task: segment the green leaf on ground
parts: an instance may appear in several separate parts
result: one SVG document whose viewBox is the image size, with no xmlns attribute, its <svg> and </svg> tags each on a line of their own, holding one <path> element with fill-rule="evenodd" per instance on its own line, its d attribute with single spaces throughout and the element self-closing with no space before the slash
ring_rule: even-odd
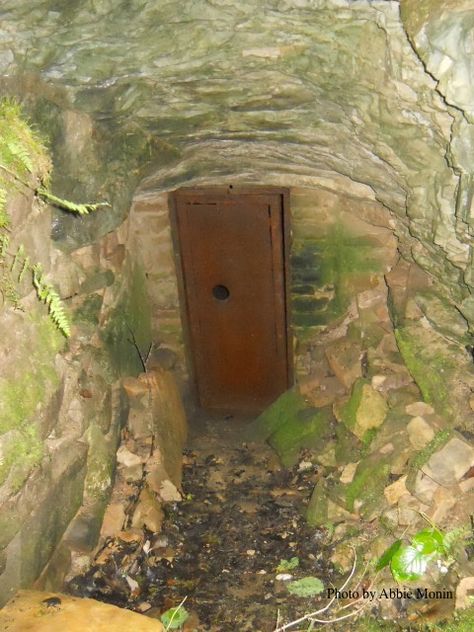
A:
<svg viewBox="0 0 474 632">
<path fill-rule="evenodd" d="M 288 591 L 292 594 L 301 597 L 311 597 L 315 595 L 319 594 L 324 590 L 324 586 L 320 579 L 313 577 L 307 577 L 302 579 L 293 581 L 287 584 Z"/>
<path fill-rule="evenodd" d="M 171 608 L 164 612 L 161 616 L 161 621 L 167 630 L 172 630 L 179 629 L 185 622 L 188 618 L 189 614 L 185 608 L 181 606 Z"/>
<path fill-rule="evenodd" d="M 419 547 L 415 547 L 411 546 L 401 546 L 393 556 L 390 563 L 393 576 L 397 582 L 410 581 L 414 581 L 419 579 L 425 573 L 428 563 L 433 556 L 425 554 Z"/>
<path fill-rule="evenodd" d="M 390 563 L 392 559 L 395 554 L 399 549 L 402 543 L 402 540 L 396 540 L 382 555 L 378 560 L 375 566 L 375 571 L 380 571 Z"/>
<path fill-rule="evenodd" d="M 425 529 L 417 533 L 412 539 L 412 545 L 425 555 L 429 555 L 433 553 L 437 553 L 441 555 L 445 553 L 445 547 L 444 536 L 437 528 L 433 528 L 429 529 Z"/>
<path fill-rule="evenodd" d="M 294 569 L 298 567 L 299 565 L 299 558 L 297 557 L 292 557 L 291 559 L 287 560 L 282 559 L 279 564 L 276 570 L 277 570 L 278 573 L 289 571 Z"/>
</svg>

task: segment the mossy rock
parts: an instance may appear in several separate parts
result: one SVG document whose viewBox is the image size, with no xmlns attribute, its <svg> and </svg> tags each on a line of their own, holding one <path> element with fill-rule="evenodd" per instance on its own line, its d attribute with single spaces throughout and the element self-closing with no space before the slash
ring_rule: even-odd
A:
<svg viewBox="0 0 474 632">
<path fill-rule="evenodd" d="M 147 292 L 144 272 L 140 266 L 135 265 L 124 274 L 129 279 L 128 283 L 122 290 L 121 297 L 111 312 L 106 325 L 101 331 L 101 335 L 110 358 L 111 364 L 119 375 L 136 375 L 143 370 L 139 354 L 132 340 L 132 332 L 136 343 L 144 357 L 151 342 L 151 308 Z"/>
<path fill-rule="evenodd" d="M 95 326 L 99 325 L 99 317 L 103 301 L 103 298 L 100 294 L 94 293 L 85 298 L 81 305 L 74 311 L 73 320 L 76 323 L 89 323 Z"/>
<path fill-rule="evenodd" d="M 296 418 L 298 411 L 306 409 L 308 407 L 304 399 L 296 388 L 292 388 L 284 393 L 253 422 L 246 428 L 245 433 L 246 438 L 251 441 L 265 441 L 289 420 Z"/>
<path fill-rule="evenodd" d="M 388 409 L 387 404 L 382 395 L 373 389 L 369 380 L 360 378 L 354 383 L 349 400 L 340 410 L 340 418 L 343 424 L 361 440 L 366 444 L 373 435 L 373 430 L 382 425 L 385 419 Z"/>
<path fill-rule="evenodd" d="M 60 381 L 54 366 L 54 357 L 64 344 L 64 338 L 56 328 L 47 315 L 43 313 L 41 305 L 29 312 L 25 323 L 26 327 L 24 335 L 25 339 L 34 340 L 34 346 L 25 345 L 16 348 L 13 352 L 15 359 L 15 368 L 4 377 L 0 378 L 0 435 L 15 428 L 24 428 L 24 423 L 33 418 L 39 404 L 46 402 L 58 387 Z"/>
<path fill-rule="evenodd" d="M 316 485 L 311 496 L 306 515 L 306 520 L 310 526 L 318 527 L 326 525 L 328 521 L 328 490 L 325 482 L 322 478 Z"/>
<path fill-rule="evenodd" d="M 332 426 L 331 422 L 333 418 L 331 407 L 320 409 L 313 409 L 309 408 L 296 411 L 269 438 L 268 442 L 275 450 L 278 454 L 283 464 L 287 467 L 291 467 L 297 463 L 301 449 L 306 448 L 320 448 L 323 452 L 327 447 L 327 439 L 332 433 Z"/>
<path fill-rule="evenodd" d="M 378 508 L 381 508 L 385 501 L 383 491 L 389 480 L 390 470 L 390 466 L 389 459 L 378 454 L 372 454 L 360 462 L 357 468 L 352 482 L 344 486 L 347 510 L 351 512 L 357 509 L 364 518 L 370 517 L 373 511 Z M 356 501 L 360 501 L 360 506 L 356 507 Z"/>
<path fill-rule="evenodd" d="M 335 451 L 335 455 L 337 463 L 343 465 L 353 462 L 357 462 L 360 458 L 361 452 L 363 448 L 363 444 L 342 424 L 338 424 L 336 428 L 336 434 L 337 438 Z"/>
<path fill-rule="evenodd" d="M 457 377 L 457 366 L 456 357 L 460 351 L 451 348 L 445 341 L 441 341 L 435 333 L 425 330 L 422 326 L 414 325 L 404 326 L 395 329 L 395 336 L 400 352 L 409 371 L 421 391 L 424 400 L 449 419 L 453 419 L 454 415 L 452 397 L 454 393 L 453 387 Z"/>
</svg>

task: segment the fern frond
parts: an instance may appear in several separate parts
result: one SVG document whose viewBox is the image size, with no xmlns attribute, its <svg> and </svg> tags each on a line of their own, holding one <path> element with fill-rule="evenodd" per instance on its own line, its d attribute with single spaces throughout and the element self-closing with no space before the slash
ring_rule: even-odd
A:
<svg viewBox="0 0 474 632">
<path fill-rule="evenodd" d="M 18 309 L 23 310 L 19 302 L 20 301 L 20 297 L 17 290 L 15 285 L 12 280 L 10 275 L 4 274 L 0 279 L 0 293 L 2 296 L 4 302 L 8 302 L 12 305 L 14 309 Z"/>
<path fill-rule="evenodd" d="M 6 228 L 10 223 L 10 219 L 7 213 L 6 207 L 7 199 L 7 193 L 6 189 L 0 186 L 0 228 Z"/>
<path fill-rule="evenodd" d="M 106 202 L 96 203 L 84 203 L 78 204 L 54 195 L 44 187 L 39 187 L 37 190 L 37 194 L 44 200 L 62 209 L 82 215 L 86 215 L 97 210 L 102 207 L 110 207 L 110 204 Z"/>
<path fill-rule="evenodd" d="M 17 264 L 18 263 L 24 259 L 25 253 L 24 247 L 22 243 L 13 256 L 13 258 L 10 270 L 13 272 Z"/>
<path fill-rule="evenodd" d="M 8 234 L 4 233 L 0 233 L 0 257 L 3 258 L 6 256 L 10 241 L 10 238 Z"/>
<path fill-rule="evenodd" d="M 31 173 L 33 172 L 33 165 L 29 150 L 27 148 L 19 139 L 15 138 L 6 138 L 6 150 L 10 153 L 13 160 L 22 171 L 27 171 Z"/>
<path fill-rule="evenodd" d="M 48 307 L 49 315 L 58 328 L 66 337 L 70 337 L 70 324 L 66 315 L 62 301 L 53 286 L 49 284 L 45 281 L 42 269 L 40 264 L 37 264 L 32 267 L 33 277 L 33 284 L 36 290 L 39 299 L 45 303 Z"/>
<path fill-rule="evenodd" d="M 18 276 L 18 281 L 20 284 L 22 280 L 26 271 L 30 269 L 31 265 L 30 260 L 28 256 L 26 256 L 23 260 L 21 269 L 20 270 Z"/>
</svg>

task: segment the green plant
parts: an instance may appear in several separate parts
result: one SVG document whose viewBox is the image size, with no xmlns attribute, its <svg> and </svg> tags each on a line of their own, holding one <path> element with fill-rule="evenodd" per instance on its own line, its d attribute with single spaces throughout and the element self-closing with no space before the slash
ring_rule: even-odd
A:
<svg viewBox="0 0 474 632">
<path fill-rule="evenodd" d="M 181 628 L 188 618 L 189 614 L 183 606 L 183 602 L 176 607 L 173 607 L 164 612 L 161 616 L 161 621 L 165 627 L 166 630 L 172 630 Z"/>
<path fill-rule="evenodd" d="M 456 545 L 461 541 L 466 539 L 470 533 L 470 529 L 464 528 L 456 529 L 446 533 L 441 532 L 435 525 L 430 523 L 430 527 L 421 530 L 411 537 L 409 543 L 404 543 L 402 539 L 398 539 L 384 552 L 375 565 L 375 570 L 380 571 L 388 565 L 395 580 L 400 583 L 407 581 L 415 581 L 421 578 L 427 571 L 430 564 L 435 563 L 440 567 L 446 568 L 454 562 L 453 556 Z"/>
<path fill-rule="evenodd" d="M 70 325 L 61 300 L 57 292 L 51 284 L 47 282 L 39 264 L 32 264 L 22 244 L 12 250 L 10 246 L 16 230 L 7 211 L 7 203 L 10 192 L 17 189 L 31 189 L 39 199 L 70 212 L 84 215 L 94 211 L 103 206 L 109 206 L 108 203 L 78 204 L 54 195 L 49 189 L 50 161 L 43 143 L 37 134 L 23 118 L 20 106 L 12 99 L 3 99 L 0 103 L 0 290 L 4 303 L 8 303 L 15 309 L 22 309 L 18 287 L 26 274 L 30 274 L 32 283 L 39 299 L 47 305 L 50 318 L 58 328 L 67 338 L 70 334 Z"/>
<path fill-rule="evenodd" d="M 276 570 L 280 573 L 281 572 L 286 572 L 292 570 L 293 570 L 299 566 L 300 561 L 298 557 L 293 557 L 288 560 L 282 559 L 279 564 Z"/>
<path fill-rule="evenodd" d="M 290 582 L 287 584 L 287 588 L 290 594 L 295 595 L 299 597 L 311 597 L 321 593 L 324 589 L 324 586 L 321 580 L 315 577 L 307 577 L 301 579 Z"/>
</svg>

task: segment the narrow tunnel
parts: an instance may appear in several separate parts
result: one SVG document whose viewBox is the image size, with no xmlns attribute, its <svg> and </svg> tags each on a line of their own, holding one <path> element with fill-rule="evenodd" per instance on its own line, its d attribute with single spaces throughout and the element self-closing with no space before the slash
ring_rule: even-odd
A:
<svg viewBox="0 0 474 632">
<path fill-rule="evenodd" d="M 0 296 L 0 630 L 165 630 L 266 631 L 311 629 L 378 631 L 427 629 L 461 632 L 473 629 L 474 551 L 474 411 L 472 258 L 474 125 L 473 12 L 470 0 L 264 0 L 187 0 L 181 3 L 95 0 L 63 6 L 54 0 L 4 1 L 0 10 Z"/>
</svg>

